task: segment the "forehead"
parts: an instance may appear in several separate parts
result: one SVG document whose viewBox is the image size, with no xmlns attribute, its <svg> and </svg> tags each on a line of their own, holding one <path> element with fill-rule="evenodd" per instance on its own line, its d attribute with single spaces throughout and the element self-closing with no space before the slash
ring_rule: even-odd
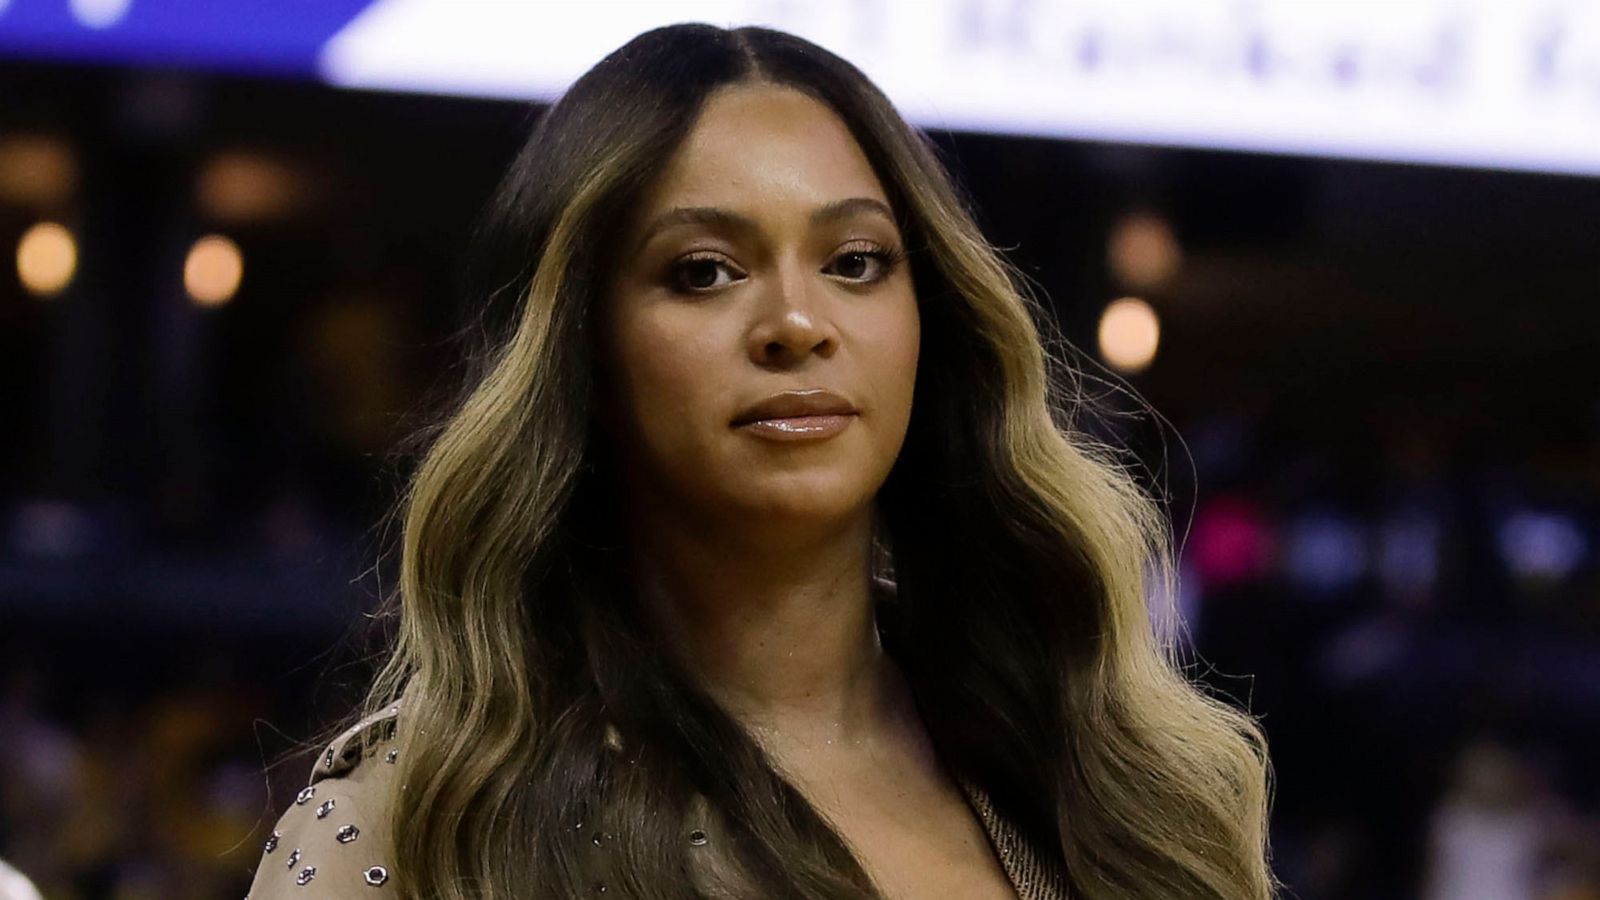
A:
<svg viewBox="0 0 1600 900">
<path fill-rule="evenodd" d="M 761 202 L 805 204 L 808 209 L 844 197 L 864 196 L 886 201 L 885 193 L 865 155 L 842 119 L 830 107 L 793 88 L 761 84 L 728 86 L 709 96 L 692 130 L 668 162 L 645 201 L 646 210 L 687 204 L 739 207 Z"/>
</svg>

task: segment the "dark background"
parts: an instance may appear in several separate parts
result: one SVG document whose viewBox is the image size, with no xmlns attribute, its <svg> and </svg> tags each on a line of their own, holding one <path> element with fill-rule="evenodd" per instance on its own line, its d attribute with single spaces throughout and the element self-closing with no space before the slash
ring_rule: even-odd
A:
<svg viewBox="0 0 1600 900">
<path fill-rule="evenodd" d="M 1199 676 L 1264 717 L 1276 762 L 1275 864 L 1297 897 L 1600 897 L 1600 775 L 1600 352 L 1600 179 L 960 134 L 936 134 L 993 239 L 1039 286 L 1068 338 L 1093 359 L 1104 304 L 1130 291 L 1107 263 L 1107 239 L 1131 212 L 1162 217 L 1183 250 L 1178 270 L 1141 294 L 1161 316 L 1162 344 L 1151 367 L 1125 379 L 1162 417 L 1143 416 L 1107 371 L 1089 383 L 1111 413 L 1092 424 L 1137 451 L 1151 486 L 1170 498 Z M 402 476 L 391 453 L 429 397 L 458 377 L 451 334 L 467 322 L 452 289 L 471 223 L 538 111 L 522 104 L 341 91 L 293 81 L 13 63 L 0 66 L 0 179 L 10 141 L 43 139 L 67 154 L 68 186 L 47 196 L 0 195 L 0 248 L 43 219 L 67 224 L 78 236 L 79 270 L 63 295 L 40 299 L 24 291 L 12 266 L 0 284 L 0 740 L 0 853 L 52 897 L 242 897 L 267 829 L 308 773 L 308 760 L 261 770 L 349 707 L 375 647 L 364 616 L 393 581 L 378 523 Z M 227 305 L 202 309 L 185 298 L 180 273 L 190 242 L 218 231 L 243 249 L 244 281 Z M 242 214 L 206 200 L 206 174 L 226 157 L 275 166 L 269 202 Z"/>
</svg>

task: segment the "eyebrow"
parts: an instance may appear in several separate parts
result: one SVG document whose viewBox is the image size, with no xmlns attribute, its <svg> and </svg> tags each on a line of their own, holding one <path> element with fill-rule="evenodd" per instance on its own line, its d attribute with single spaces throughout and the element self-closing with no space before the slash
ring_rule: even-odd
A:
<svg viewBox="0 0 1600 900">
<path fill-rule="evenodd" d="M 757 231 L 759 227 L 755 220 L 737 212 L 717 207 L 702 206 L 698 207 L 678 207 L 667 211 L 655 218 L 643 232 L 634 250 L 635 255 L 642 250 L 656 234 L 666 229 L 686 225 L 699 225 L 746 233 Z M 894 223 L 895 217 L 888 204 L 873 198 L 853 197 L 830 202 L 815 209 L 808 220 L 813 227 L 832 223 L 860 213 L 874 213 Z"/>
</svg>

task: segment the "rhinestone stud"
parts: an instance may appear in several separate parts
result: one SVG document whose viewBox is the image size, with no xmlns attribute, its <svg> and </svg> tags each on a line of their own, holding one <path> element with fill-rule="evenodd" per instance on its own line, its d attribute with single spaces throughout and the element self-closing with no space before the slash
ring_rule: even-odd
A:
<svg viewBox="0 0 1600 900">
<path fill-rule="evenodd" d="M 389 874 L 386 868 L 382 866 L 375 865 L 370 867 L 363 872 L 363 877 L 366 884 L 370 886 L 380 886 L 388 880 Z"/>
<path fill-rule="evenodd" d="M 358 827 L 352 824 L 344 824 L 336 831 L 336 840 L 340 843 L 349 843 L 356 840 L 360 832 Z"/>
<path fill-rule="evenodd" d="M 689 834 L 689 844 L 696 846 L 704 846 L 708 841 L 708 837 L 705 831 L 700 829 L 694 829 Z"/>
<path fill-rule="evenodd" d="M 278 831 L 274 830 L 264 844 L 263 849 L 264 853 L 270 854 L 277 848 L 281 835 Z"/>
<path fill-rule="evenodd" d="M 296 884 L 300 886 L 304 886 L 314 879 L 317 871 L 316 866 L 308 866 L 301 870 L 296 877 Z"/>
<path fill-rule="evenodd" d="M 294 848 L 288 857 L 286 863 L 286 868 L 292 869 L 297 865 L 301 857 L 301 852 L 300 848 Z"/>
<path fill-rule="evenodd" d="M 316 811 L 316 818 L 321 819 L 326 818 L 333 810 L 336 804 L 335 799 L 328 799 L 319 806 Z"/>
<path fill-rule="evenodd" d="M 385 754 L 385 762 L 391 764 L 395 763 L 398 755 L 398 751 L 397 748 L 392 748 Z"/>
<path fill-rule="evenodd" d="M 300 791 L 297 796 L 295 801 L 296 805 L 303 805 L 311 800 L 315 794 L 315 786 L 308 786 Z"/>
</svg>

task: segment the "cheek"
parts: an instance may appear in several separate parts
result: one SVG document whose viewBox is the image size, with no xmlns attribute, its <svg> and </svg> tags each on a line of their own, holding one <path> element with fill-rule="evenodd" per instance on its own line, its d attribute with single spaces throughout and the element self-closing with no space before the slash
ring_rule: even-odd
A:
<svg viewBox="0 0 1600 900">
<path fill-rule="evenodd" d="M 625 389 L 627 413 L 633 419 L 641 436 L 650 444 L 679 443 L 691 432 L 696 424 L 714 411 L 723 379 L 717 338 L 711 329 L 689 316 L 641 316 L 620 326 L 614 358 Z"/>
<path fill-rule="evenodd" d="M 876 336 L 867 357 L 873 368 L 873 381 L 877 384 L 882 411 L 903 427 L 909 416 L 920 349 L 920 320 L 914 296 L 909 296 L 889 310 L 874 332 Z"/>
</svg>

